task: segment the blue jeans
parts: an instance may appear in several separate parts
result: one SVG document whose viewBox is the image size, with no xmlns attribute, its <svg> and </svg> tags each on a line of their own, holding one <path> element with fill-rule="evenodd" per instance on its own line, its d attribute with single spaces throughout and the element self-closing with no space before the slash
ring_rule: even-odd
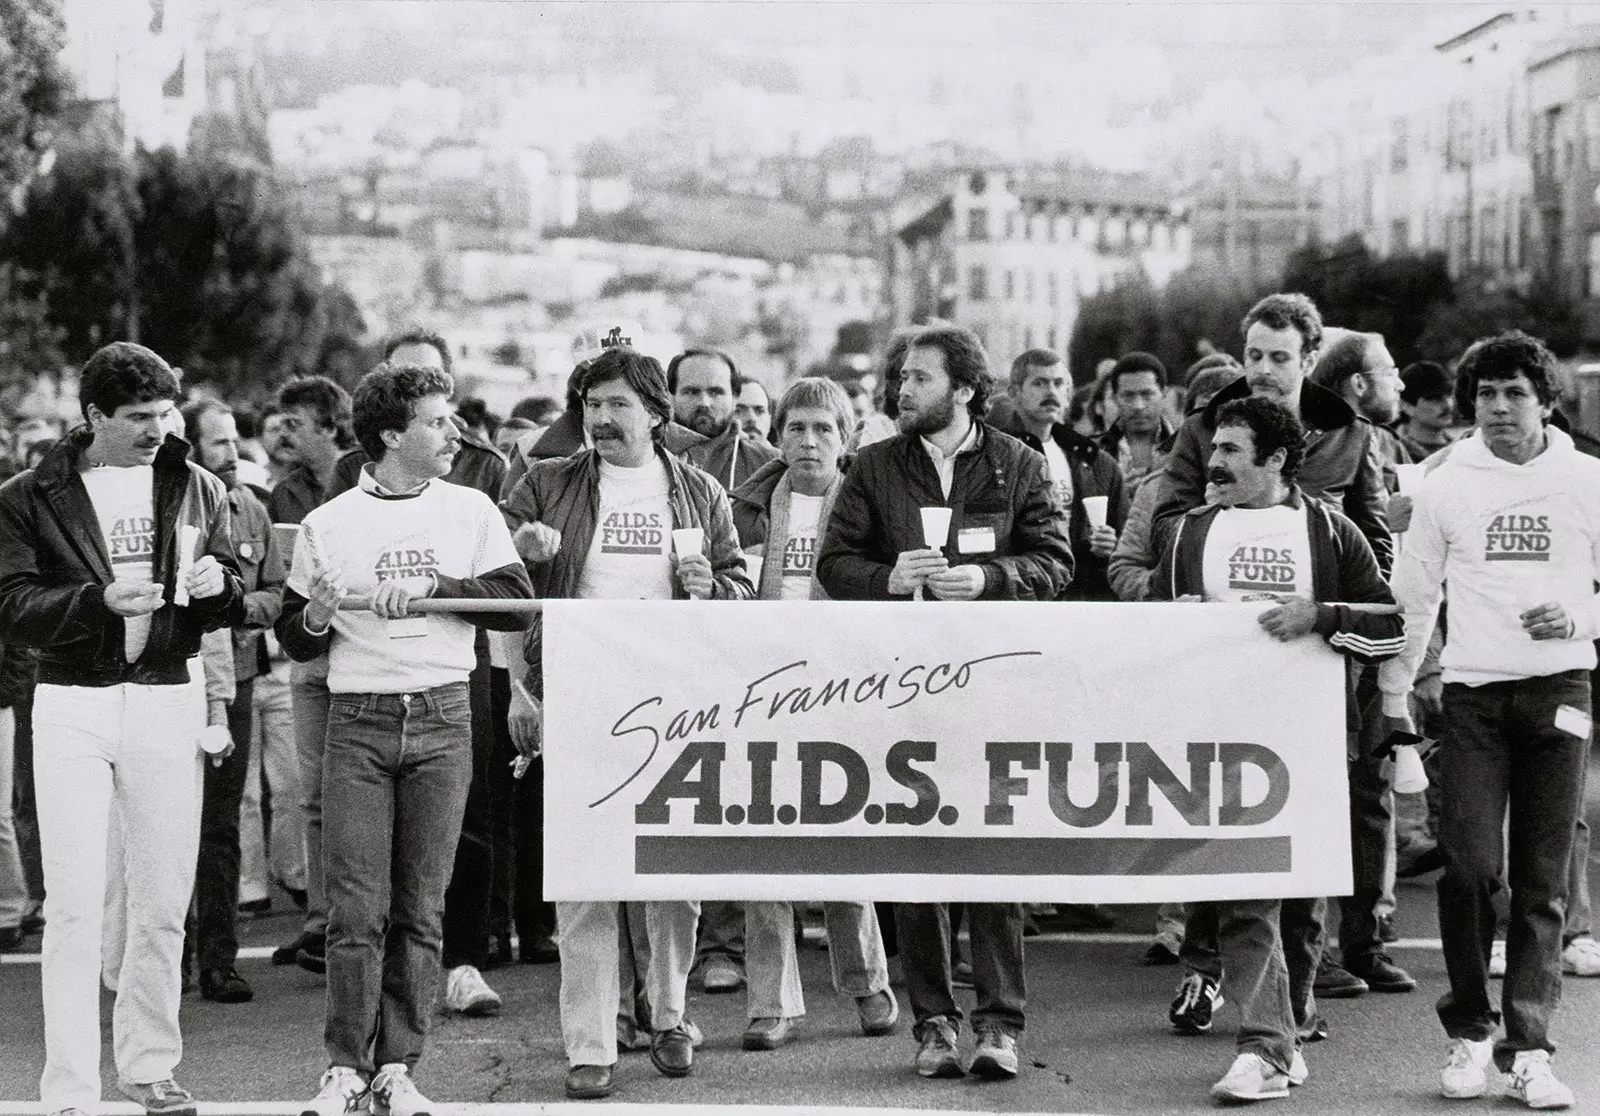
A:
<svg viewBox="0 0 1600 1116">
<path fill-rule="evenodd" d="M 1024 1029 L 1025 986 L 1023 956 L 1023 910 L 1021 904 L 967 903 L 965 907 L 969 929 L 976 1005 L 973 1014 L 974 1029 L 990 1024 L 1013 1036 Z M 948 905 L 942 904 L 897 904 L 895 908 L 899 950 L 918 1039 L 926 1022 L 941 1016 L 958 1030 L 963 1015 L 954 998 L 951 967 L 951 937 Z"/>
<path fill-rule="evenodd" d="M 1581 807 L 1588 743 L 1553 726 L 1556 710 L 1564 704 L 1589 713 L 1591 702 L 1588 671 L 1476 685 L 1446 684 L 1443 699 L 1450 742 L 1442 752 L 1440 843 L 1447 864 L 1438 886 L 1441 938 L 1451 988 L 1438 1002 L 1439 1018 L 1450 1037 L 1480 1041 L 1492 1038 L 1504 1014 L 1505 1035 L 1495 1048 L 1496 1066 L 1506 1071 L 1520 1050 L 1554 1050 L 1547 1031 L 1561 994 L 1561 951 L 1575 819 Z M 1499 1013 L 1490 1004 L 1487 966 L 1495 924 L 1494 898 L 1504 860 L 1510 893 L 1506 970 Z M 1501 834 L 1509 807 L 1509 851 Z"/>
<path fill-rule="evenodd" d="M 327 984 L 325 1044 L 329 1065 L 350 1067 L 369 1074 L 383 1064 L 399 1062 L 412 1068 L 421 1056 L 436 1001 L 441 970 L 442 912 L 472 772 L 471 713 L 466 683 L 455 683 L 412 694 L 331 694 L 322 795 L 324 878 L 328 903 Z"/>
<path fill-rule="evenodd" d="M 1225 997 L 1238 1005 L 1242 1016 L 1238 1037 L 1238 1051 L 1256 1053 L 1286 1073 L 1300 1034 L 1308 1030 L 1317 1014 L 1313 985 L 1323 949 L 1326 900 L 1322 898 L 1290 898 L 1188 903 L 1180 959 L 1187 968 L 1221 982 Z"/>
</svg>

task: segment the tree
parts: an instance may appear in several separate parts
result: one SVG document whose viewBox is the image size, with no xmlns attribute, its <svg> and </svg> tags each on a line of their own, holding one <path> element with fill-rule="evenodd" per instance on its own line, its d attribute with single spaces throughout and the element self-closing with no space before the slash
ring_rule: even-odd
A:
<svg viewBox="0 0 1600 1116">
<path fill-rule="evenodd" d="M 1361 331 L 1382 333 L 1391 354 L 1402 367 L 1420 357 L 1418 342 L 1438 306 L 1454 301 L 1456 291 L 1443 252 L 1375 258 L 1359 235 L 1352 234 L 1330 249 L 1315 242 L 1296 251 L 1288 261 L 1281 289 L 1304 293 L 1316 302 L 1325 324 Z"/>
<path fill-rule="evenodd" d="M 61 108 L 70 82 L 57 57 L 65 43 L 65 27 L 58 0 L 0 0 L 0 198 L 9 197 L 14 189 L 27 183 L 37 168 L 42 154 L 50 148 L 54 120 Z"/>
<path fill-rule="evenodd" d="M 0 263 L 0 404 L 19 391 L 25 391 L 42 375 L 58 376 L 67 362 L 61 347 L 62 330 L 51 322 L 47 305 L 41 297 L 28 297 L 18 292 L 14 265 Z"/>
<path fill-rule="evenodd" d="M 1080 305 L 1069 343 L 1069 365 L 1074 381 L 1081 385 L 1093 381 L 1098 362 L 1136 350 L 1152 351 L 1159 346 L 1162 332 L 1160 301 L 1146 276 L 1141 271 L 1119 277 L 1112 286 L 1088 297 Z"/>
<path fill-rule="evenodd" d="M 1174 276 L 1162 291 L 1160 302 L 1161 331 L 1159 345 L 1153 351 L 1163 360 L 1173 378 L 1181 377 L 1188 366 L 1207 352 L 1220 350 L 1238 353 L 1241 323 L 1250 306 L 1266 292 L 1253 290 L 1231 277 L 1213 274 L 1193 266 Z"/>
<path fill-rule="evenodd" d="M 1473 341 L 1510 329 L 1520 329 L 1543 340 L 1557 357 L 1570 357 L 1580 349 L 1582 333 L 1578 311 L 1558 285 L 1541 276 L 1524 292 L 1490 283 L 1484 276 L 1463 277 L 1454 301 L 1435 306 L 1416 345 L 1421 358 L 1446 363 L 1456 360 Z"/>
<path fill-rule="evenodd" d="M 52 174 L 31 186 L 23 209 L 0 242 L 0 254 L 18 264 L 18 288 L 25 298 L 42 298 L 52 321 L 63 330 L 62 347 L 69 361 L 81 361 L 105 342 L 124 337 L 155 349 L 194 380 L 212 382 L 227 394 L 255 395 L 292 373 L 317 371 L 333 351 L 358 343 L 364 325 L 355 311 L 356 336 L 329 335 L 330 325 L 350 331 L 349 308 L 323 305 L 328 296 L 273 179 L 261 170 L 216 157 L 184 157 L 169 149 L 124 158 L 106 147 L 88 144 L 64 152 Z"/>
</svg>

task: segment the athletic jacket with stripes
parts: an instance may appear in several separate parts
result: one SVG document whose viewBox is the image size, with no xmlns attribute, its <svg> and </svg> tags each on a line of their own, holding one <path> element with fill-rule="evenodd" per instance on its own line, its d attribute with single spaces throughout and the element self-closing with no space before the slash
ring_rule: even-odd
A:
<svg viewBox="0 0 1600 1116">
<path fill-rule="evenodd" d="M 1370 545 L 1352 521 L 1318 501 L 1305 498 L 1298 488 L 1292 488 L 1285 504 L 1305 510 L 1312 561 L 1312 596 L 1318 607 L 1314 630 L 1337 651 L 1361 663 L 1375 663 L 1397 656 L 1406 646 L 1404 623 L 1398 612 L 1382 612 L 1356 606 L 1394 606 L 1394 597 L 1380 573 Z M 1154 600 L 1175 600 L 1186 595 L 1203 595 L 1205 540 L 1221 506 L 1210 505 L 1190 510 L 1179 521 L 1172 540 L 1151 582 Z"/>
</svg>

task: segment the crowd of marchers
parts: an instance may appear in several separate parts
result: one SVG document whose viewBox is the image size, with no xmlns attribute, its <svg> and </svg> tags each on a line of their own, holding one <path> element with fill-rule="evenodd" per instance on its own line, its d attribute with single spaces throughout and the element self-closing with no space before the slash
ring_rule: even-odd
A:
<svg viewBox="0 0 1600 1116">
<path fill-rule="evenodd" d="M 46 1112 L 92 1116 L 101 1106 L 99 990 L 111 989 L 117 1088 L 155 1116 L 196 1116 L 196 1100 L 178 1082 L 181 995 L 244 1004 L 256 991 L 236 967 L 240 914 L 264 909 L 275 885 L 303 909 L 303 924 L 272 960 L 325 975 L 324 1066 L 309 1068 L 305 1116 L 422 1116 L 435 1110 L 417 1084 L 435 1011 L 492 1015 L 502 1005 L 486 974 L 507 963 L 556 964 L 569 1098 L 603 1098 L 619 1087 L 619 1051 L 642 1050 L 665 1077 L 691 1075 L 702 1033 L 689 1016 L 689 989 L 746 995 L 746 1051 L 779 1049 L 805 1014 L 794 903 L 545 901 L 543 894 L 543 625 L 530 599 L 1258 602 L 1261 640 L 1320 640 L 1345 660 L 1351 894 L 1170 904 L 1160 908 L 1143 960 L 1181 967 L 1166 1021 L 1178 1033 L 1204 1033 L 1237 1007 L 1237 1055 L 1210 1091 L 1222 1103 L 1286 1097 L 1311 1074 L 1311 1045 L 1331 1037 L 1318 1000 L 1418 989 L 1384 949 L 1397 935 L 1395 878 L 1436 873 L 1447 985 L 1436 990 L 1445 1048 L 1437 1089 L 1458 1100 L 1503 1091 L 1533 1109 L 1572 1107 L 1549 1036 L 1564 977 L 1600 977 L 1587 882 L 1589 831 L 1583 813 L 1600 608 L 1600 462 L 1578 450 L 1558 407 L 1561 375 L 1547 347 L 1519 331 L 1482 338 L 1450 364 L 1397 368 L 1380 335 L 1328 329 L 1304 295 L 1273 294 L 1248 311 L 1235 356 L 1212 352 L 1175 377 L 1151 354 L 1127 353 L 1077 391 L 1059 353 L 1033 348 L 996 367 L 975 333 L 939 321 L 894 335 L 869 386 L 804 377 L 771 394 L 717 349 L 688 349 L 663 366 L 614 330 L 572 369 L 564 404 L 530 399 L 503 422 L 476 401 L 456 401 L 450 345 L 425 329 L 394 337 L 351 395 L 321 376 L 293 380 L 256 412 L 194 392 L 157 352 L 125 341 L 104 346 L 80 370 L 80 426 L 18 425 L 4 433 L 10 477 L 0 489 L 0 950 L 41 938 Z M 1043 910 L 1018 903 L 870 904 L 818 897 L 835 991 L 853 1001 L 864 1037 L 910 1031 L 917 1075 L 1014 1079 L 1027 1016 L 1025 937 Z M 1400 767 L 1428 740 L 1426 792 Z M 1054 913 L 1093 926 L 1111 912 L 1063 902 Z M 946 509 L 944 538 L 924 529 L 928 508 Z"/>
</svg>

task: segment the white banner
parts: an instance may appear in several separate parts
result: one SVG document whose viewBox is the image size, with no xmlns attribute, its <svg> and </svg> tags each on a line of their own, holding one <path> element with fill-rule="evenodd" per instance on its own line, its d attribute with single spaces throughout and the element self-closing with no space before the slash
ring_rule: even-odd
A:
<svg viewBox="0 0 1600 1116">
<path fill-rule="evenodd" d="M 549 601 L 544 612 L 546 721 L 545 888 L 548 899 L 830 899 L 932 901 L 1138 902 L 1344 894 L 1350 892 L 1343 660 L 1315 636 L 1279 644 L 1255 623 L 1263 604 L 1135 604 Z"/>
</svg>

